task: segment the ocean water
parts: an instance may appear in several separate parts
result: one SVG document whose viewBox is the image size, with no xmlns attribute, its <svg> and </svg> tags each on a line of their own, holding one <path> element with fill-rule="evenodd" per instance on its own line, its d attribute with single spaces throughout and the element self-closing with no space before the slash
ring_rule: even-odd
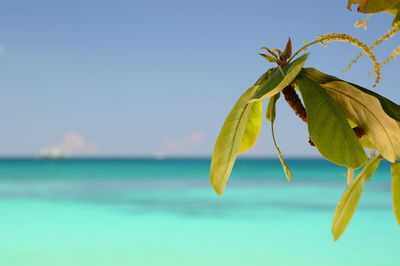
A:
<svg viewBox="0 0 400 266">
<path fill-rule="evenodd" d="M 371 181 L 367 183 L 358 209 L 345 233 L 339 241 L 333 242 L 330 229 L 334 209 L 346 186 L 345 169 L 321 160 L 287 160 L 294 174 L 291 185 L 286 182 L 278 160 L 252 159 L 240 159 L 235 166 L 225 194 L 219 198 L 211 189 L 208 182 L 209 159 L 172 159 L 162 160 L 140 159 L 89 159 L 61 160 L 1 159 L 0 167 L 0 266 L 154 266 L 188 266 L 317 265 L 400 265 L 399 245 L 400 229 L 392 215 L 389 164 L 383 163 Z"/>
</svg>

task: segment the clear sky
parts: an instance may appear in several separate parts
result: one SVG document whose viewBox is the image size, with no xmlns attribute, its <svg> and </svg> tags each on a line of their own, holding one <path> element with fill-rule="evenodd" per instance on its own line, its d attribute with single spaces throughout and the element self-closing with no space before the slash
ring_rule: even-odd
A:
<svg viewBox="0 0 400 266">
<path fill-rule="evenodd" d="M 226 116 L 237 98 L 263 73 L 271 66 L 258 55 L 259 47 L 282 48 L 290 36 L 295 49 L 300 47 L 304 40 L 313 41 L 318 34 L 334 32 L 351 33 L 370 44 L 389 28 L 392 17 L 382 14 L 371 17 L 367 31 L 353 27 L 354 21 L 365 16 L 346 10 L 346 1 L 329 0 L 253 1 L 174 1 L 103 1 L 99 0 L 37 1 L 3 0 L 0 6 L 0 156 L 38 155 L 41 150 L 57 147 L 70 154 L 112 156 L 210 156 L 215 139 Z M 347 44 L 333 43 L 326 48 L 318 46 L 310 49 L 311 55 L 305 65 L 371 88 L 373 77 L 366 76 L 372 64 L 365 57 L 346 74 L 340 72 L 359 51 Z M 309 146 L 306 125 L 301 123 L 282 100 L 278 106 L 277 138 L 286 156 L 316 156 L 315 148 Z M 399 59 L 383 69 L 383 81 L 376 90 L 399 103 Z M 275 156 L 271 140 L 269 126 L 266 122 L 259 141 L 250 155 Z M 379 59 L 385 58 L 399 41 L 398 37 L 377 49 Z"/>
</svg>

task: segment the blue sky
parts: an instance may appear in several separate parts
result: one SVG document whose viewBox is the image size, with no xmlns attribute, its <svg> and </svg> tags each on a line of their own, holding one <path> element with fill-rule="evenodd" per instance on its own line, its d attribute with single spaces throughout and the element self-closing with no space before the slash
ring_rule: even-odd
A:
<svg viewBox="0 0 400 266">
<path fill-rule="evenodd" d="M 389 28 L 391 17 L 383 14 L 372 16 L 367 32 L 353 27 L 354 22 L 364 15 L 346 10 L 346 1 L 284 1 L 282 5 L 277 1 L 178 1 L 24 1 L 1 1 L 0 16 L 0 156 L 20 156 L 37 155 L 44 149 L 59 147 L 71 154 L 109 156 L 207 156 L 211 154 L 214 142 L 225 117 L 240 94 L 271 66 L 258 55 L 260 47 L 282 48 L 290 36 L 295 49 L 302 45 L 304 40 L 313 41 L 318 34 L 334 32 L 351 33 L 370 44 Z M 326 48 L 317 46 L 310 49 L 311 55 L 305 64 L 370 88 L 374 79 L 366 75 L 372 65 L 365 57 L 347 73 L 342 75 L 341 69 L 360 51 L 345 44 L 333 43 Z M 285 156 L 317 156 L 315 149 L 309 146 L 306 126 L 296 118 L 282 100 L 278 105 L 277 137 Z M 383 69 L 383 81 L 376 90 L 395 101 L 400 102 L 398 87 L 400 80 L 398 73 L 399 65 L 397 60 Z M 259 141 L 249 154 L 255 156 L 274 156 L 269 127 L 266 122 Z M 399 43 L 397 37 L 376 50 L 381 60 Z"/>
</svg>

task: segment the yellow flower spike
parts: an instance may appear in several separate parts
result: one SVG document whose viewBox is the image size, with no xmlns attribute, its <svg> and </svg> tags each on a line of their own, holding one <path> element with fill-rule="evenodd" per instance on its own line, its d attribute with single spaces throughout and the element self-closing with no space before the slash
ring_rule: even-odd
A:
<svg viewBox="0 0 400 266">
<path fill-rule="evenodd" d="M 381 66 L 388 64 L 388 63 L 396 58 L 400 53 L 400 46 L 397 47 L 397 48 L 393 50 L 393 51 L 381 64 Z"/>
<path fill-rule="evenodd" d="M 376 77 L 375 82 L 373 86 L 374 88 L 380 82 L 381 76 L 381 66 L 378 62 L 375 55 L 370 47 L 369 47 L 363 42 L 352 36 L 346 34 L 338 33 L 331 33 L 329 34 L 321 35 L 317 37 L 317 41 L 322 42 L 330 42 L 334 41 L 345 42 L 353 45 L 359 48 L 363 51 L 364 54 L 368 55 L 373 64 Z"/>
<path fill-rule="evenodd" d="M 396 35 L 399 30 L 400 32 L 400 21 L 394 24 L 392 28 L 383 35 L 370 46 L 369 47 L 371 50 L 375 48 L 375 47 L 379 45 L 386 40 L 390 39 L 391 38 Z M 353 64 L 355 64 L 364 54 L 365 53 L 360 53 L 352 60 L 350 62 L 343 71 L 344 72 L 345 72 L 351 68 Z"/>
</svg>

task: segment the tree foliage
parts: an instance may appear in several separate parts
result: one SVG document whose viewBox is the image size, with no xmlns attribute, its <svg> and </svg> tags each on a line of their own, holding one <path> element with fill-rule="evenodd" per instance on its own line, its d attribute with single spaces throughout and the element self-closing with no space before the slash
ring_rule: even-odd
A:
<svg viewBox="0 0 400 266">
<path fill-rule="evenodd" d="M 348 186 L 337 206 L 332 225 L 332 233 L 335 241 L 341 236 L 353 216 L 362 193 L 365 182 L 372 176 L 383 158 L 391 163 L 393 206 L 396 219 L 400 225 L 400 165 L 397 161 L 400 157 L 400 106 L 375 92 L 333 76 L 321 72 L 314 68 L 303 68 L 309 53 L 302 54 L 307 48 L 315 44 L 325 45 L 333 41 L 345 42 L 359 47 L 363 52 L 350 63 L 349 67 L 364 55 L 369 56 L 373 64 L 373 71 L 376 75 L 375 86 L 380 80 L 381 67 L 395 58 L 400 52 L 395 50 L 388 58 L 381 62 L 377 60 L 373 50 L 379 44 L 395 35 L 400 29 L 399 13 L 400 7 L 400 0 L 348 0 L 348 9 L 354 4 L 358 5 L 357 11 L 365 13 L 386 12 L 394 16 L 393 24 L 389 31 L 371 45 L 367 45 L 352 36 L 344 34 L 327 34 L 319 36 L 312 42 L 292 53 L 292 43 L 290 38 L 283 51 L 277 49 L 261 48 L 266 52 L 259 54 L 269 62 L 277 64 L 259 78 L 237 101 L 225 121 L 216 142 L 211 162 L 210 177 L 211 185 L 219 196 L 223 194 L 238 153 L 247 152 L 255 143 L 260 131 L 262 120 L 262 101 L 269 99 L 265 117 L 271 124 L 271 135 L 286 178 L 291 182 L 292 174 L 284 159 L 275 139 L 274 124 L 276 113 L 276 104 L 282 94 L 289 105 L 302 120 L 307 123 L 310 144 L 316 147 L 324 158 L 334 163 L 348 168 Z M 353 182 L 352 177 L 354 170 L 363 167 Z M 375 151 L 367 159 L 366 149 L 371 149 Z M 301 94 L 303 103 L 297 93 Z"/>
</svg>

